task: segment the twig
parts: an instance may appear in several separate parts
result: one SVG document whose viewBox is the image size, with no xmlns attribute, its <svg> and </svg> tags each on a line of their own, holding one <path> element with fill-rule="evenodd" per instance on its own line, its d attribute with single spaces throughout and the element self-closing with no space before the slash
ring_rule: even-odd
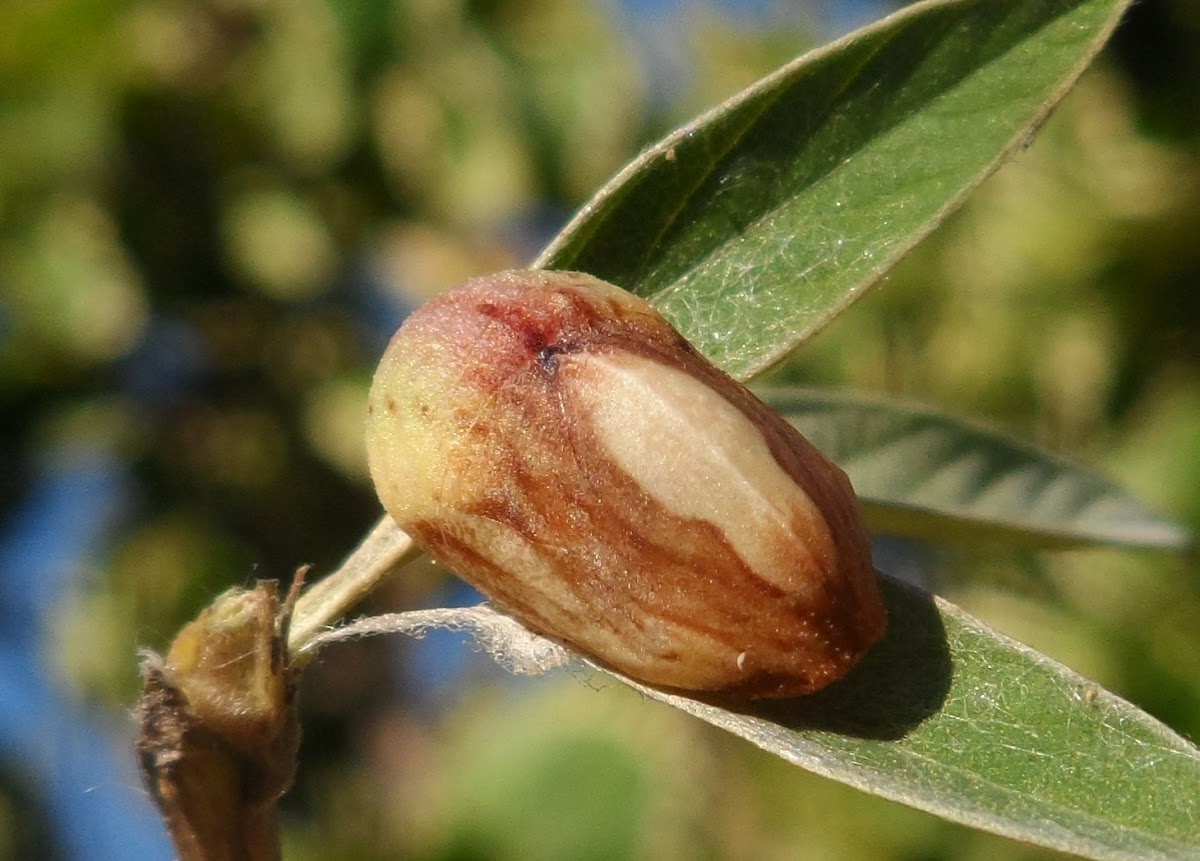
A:
<svg viewBox="0 0 1200 861">
<path fill-rule="evenodd" d="M 288 656 L 293 667 L 302 668 L 314 657 L 316 650 L 312 646 L 317 635 L 335 623 L 352 607 L 373 590 L 384 577 L 420 553 L 412 539 L 385 514 L 337 569 L 302 593 L 297 601 L 290 622 L 287 639 Z"/>
</svg>

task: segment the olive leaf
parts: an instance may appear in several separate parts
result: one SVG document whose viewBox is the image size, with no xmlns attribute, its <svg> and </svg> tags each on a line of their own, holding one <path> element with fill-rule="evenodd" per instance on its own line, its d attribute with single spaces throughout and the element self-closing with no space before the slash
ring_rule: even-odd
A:
<svg viewBox="0 0 1200 861">
<path fill-rule="evenodd" d="M 987 0 L 936 0 L 912 5 L 874 25 L 794 61 L 647 149 L 594 196 L 535 262 L 538 267 L 582 270 L 647 298 L 713 362 L 741 380 L 753 375 L 795 348 L 860 296 L 951 211 L 1014 150 L 1024 144 L 1093 58 L 1115 26 L 1128 0 L 1024 0 L 1015 4 Z"/>
<path fill-rule="evenodd" d="M 929 539 L 963 541 L 998 539 L 1029 546 L 1056 546 L 1089 542 L 1179 550 L 1190 543 L 1186 529 L 1158 517 L 1114 483 L 1093 472 L 975 422 L 947 415 L 930 408 L 873 395 L 778 387 L 760 393 L 803 434 L 850 475 L 872 531 Z"/>
<path fill-rule="evenodd" d="M 1095 859 L 1200 859 L 1200 751 L 1154 718 L 1049 658 L 989 628 L 951 604 L 884 577 L 891 621 L 888 635 L 848 678 L 806 699 L 731 708 L 663 692 L 623 679 L 641 692 L 739 736 L 792 763 L 867 791 L 985 831 Z"/>
<path fill-rule="evenodd" d="M 1200 859 L 1200 838 L 1194 826 L 1200 813 L 1200 750 L 1145 713 L 1060 664 L 991 629 L 949 603 L 885 576 L 881 578 L 890 617 L 888 633 L 848 677 L 815 694 L 790 700 L 721 703 L 667 692 L 641 684 L 589 661 L 590 666 L 655 699 L 708 722 L 798 766 L 880 796 L 992 833 L 1096 859 Z M 421 636 L 433 626 L 470 632 L 478 646 L 511 671 L 530 675 L 566 664 L 570 653 L 486 605 L 375 616 L 320 634 L 310 647 L 386 632 Z"/>
</svg>

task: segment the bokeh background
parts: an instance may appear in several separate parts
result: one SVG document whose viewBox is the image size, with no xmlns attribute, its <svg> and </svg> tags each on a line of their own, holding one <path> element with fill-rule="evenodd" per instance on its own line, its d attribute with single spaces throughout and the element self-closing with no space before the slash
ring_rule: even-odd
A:
<svg viewBox="0 0 1200 861">
<path fill-rule="evenodd" d="M 527 263 L 593 189 L 643 145 L 800 52 L 887 12 L 888 3 L 657 0 L 55 0 L 0 3 L 0 859 L 166 859 L 173 855 L 133 767 L 129 710 L 138 690 L 137 648 L 164 649 L 176 629 L 225 587 L 336 564 L 377 517 L 360 438 L 369 374 L 390 333 L 411 308 L 466 276 Z M 988 419 L 1110 473 L 1167 516 L 1200 527 L 1200 7 L 1192 0 L 1140 0 L 1108 50 L 1039 136 L 888 279 L 780 373 L 787 379 L 901 394 Z M 509 679 L 453 636 L 415 642 L 382 640 L 332 648 L 304 680 L 304 748 L 297 786 L 284 803 L 287 859 L 1009 859 L 1053 857 L 810 777 L 736 740 L 594 678 Z M 996 626 L 1096 678 L 1194 739 L 1200 735 L 1200 588 L 1194 558 L 1099 549 L 1038 556 L 999 546 L 935 548 L 893 543 L 943 591 Z M 420 565 L 377 592 L 370 609 L 403 609 L 475 600 L 443 572 Z"/>
</svg>

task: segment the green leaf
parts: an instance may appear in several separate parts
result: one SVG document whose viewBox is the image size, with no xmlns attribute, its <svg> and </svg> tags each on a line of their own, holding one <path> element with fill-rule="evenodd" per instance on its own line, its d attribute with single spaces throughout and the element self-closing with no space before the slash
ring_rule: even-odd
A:
<svg viewBox="0 0 1200 861">
<path fill-rule="evenodd" d="M 1095 859 L 1200 859 L 1200 750 L 1142 711 L 1050 659 L 990 629 L 952 605 L 884 577 L 890 619 L 888 635 L 847 678 L 808 698 L 746 705 L 702 701 L 657 690 L 620 677 L 635 689 L 735 734 L 796 765 L 867 791 L 985 831 Z"/>
<path fill-rule="evenodd" d="M 767 389 L 760 393 L 815 445 L 847 471 L 861 499 L 869 525 L 875 531 L 938 540 L 1002 539 L 1029 545 L 1052 545 L 1091 542 L 1175 549 L 1186 547 L 1191 539 L 1186 529 L 1157 517 L 1118 486 L 1099 475 L 975 423 L 910 404 L 867 395 L 792 389 Z"/>
<path fill-rule="evenodd" d="M 1200 859 L 1200 750 L 1139 709 L 1052 660 L 996 632 L 947 602 L 883 575 L 881 583 L 889 614 L 888 633 L 847 677 L 814 695 L 788 700 L 747 703 L 693 698 L 648 687 L 589 661 L 592 666 L 644 694 L 741 737 L 795 765 L 866 791 L 985 831 L 1097 859 Z M 433 626 L 471 632 L 479 646 L 514 673 L 536 673 L 562 666 L 579 655 L 528 630 L 512 618 L 484 605 L 370 617 L 320 634 L 312 646 L 384 633 L 420 635 Z"/>
<path fill-rule="evenodd" d="M 1010 152 L 1025 143 L 1105 42 L 1127 4 L 1126 0 L 939 0 L 912 5 L 873 26 L 796 60 L 650 148 L 609 183 L 584 208 L 534 264 L 541 267 L 584 270 L 650 299 L 703 353 L 734 376 L 746 379 L 788 352 L 848 306 L 964 199 Z"/>
</svg>

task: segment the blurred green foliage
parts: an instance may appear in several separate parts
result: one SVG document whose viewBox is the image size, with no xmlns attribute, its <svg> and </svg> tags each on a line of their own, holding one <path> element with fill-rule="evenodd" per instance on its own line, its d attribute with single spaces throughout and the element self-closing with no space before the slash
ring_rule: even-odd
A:
<svg viewBox="0 0 1200 861">
<path fill-rule="evenodd" d="M 755 27 L 698 2 L 672 19 L 568 0 L 200 0 L 63 0 L 0 5 L 0 396 L 9 476 L 0 495 L 9 515 L 47 452 L 61 446 L 98 447 L 117 455 L 133 479 L 118 529 L 50 619 L 49 665 L 98 709 L 125 709 L 136 689 L 135 647 L 163 647 L 176 628 L 225 587 L 313 562 L 325 570 L 347 551 L 378 513 L 362 462 L 360 414 L 373 361 L 402 310 L 469 275 L 525 263 L 565 216 L 641 145 L 812 43 L 796 19 Z M 888 280 L 778 375 L 801 381 L 897 392 L 998 421 L 1110 472 L 1168 515 L 1200 527 L 1200 101 L 1200 15 L 1188 0 L 1138 3 L 1114 46 L 1032 144 Z M 568 677 L 514 686 L 475 666 L 443 700 L 413 688 L 405 643 L 338 646 L 311 672 L 304 691 L 306 737 L 298 785 L 286 804 L 288 858 L 1030 858 L 1047 856 L 818 780 L 622 690 L 596 692 Z M 1030 558 L 989 547 L 942 551 L 939 569 L 953 598 L 991 623 L 1096 678 L 1194 738 L 1200 734 L 1200 592 L 1194 560 L 1102 550 Z M 428 569 L 387 587 L 376 606 L 408 607 L 431 600 L 442 576 Z M 677 84 L 664 98 L 653 39 L 669 32 L 687 52 Z M 27 797 L 0 787 L 0 858 L 13 845 Z"/>
</svg>

